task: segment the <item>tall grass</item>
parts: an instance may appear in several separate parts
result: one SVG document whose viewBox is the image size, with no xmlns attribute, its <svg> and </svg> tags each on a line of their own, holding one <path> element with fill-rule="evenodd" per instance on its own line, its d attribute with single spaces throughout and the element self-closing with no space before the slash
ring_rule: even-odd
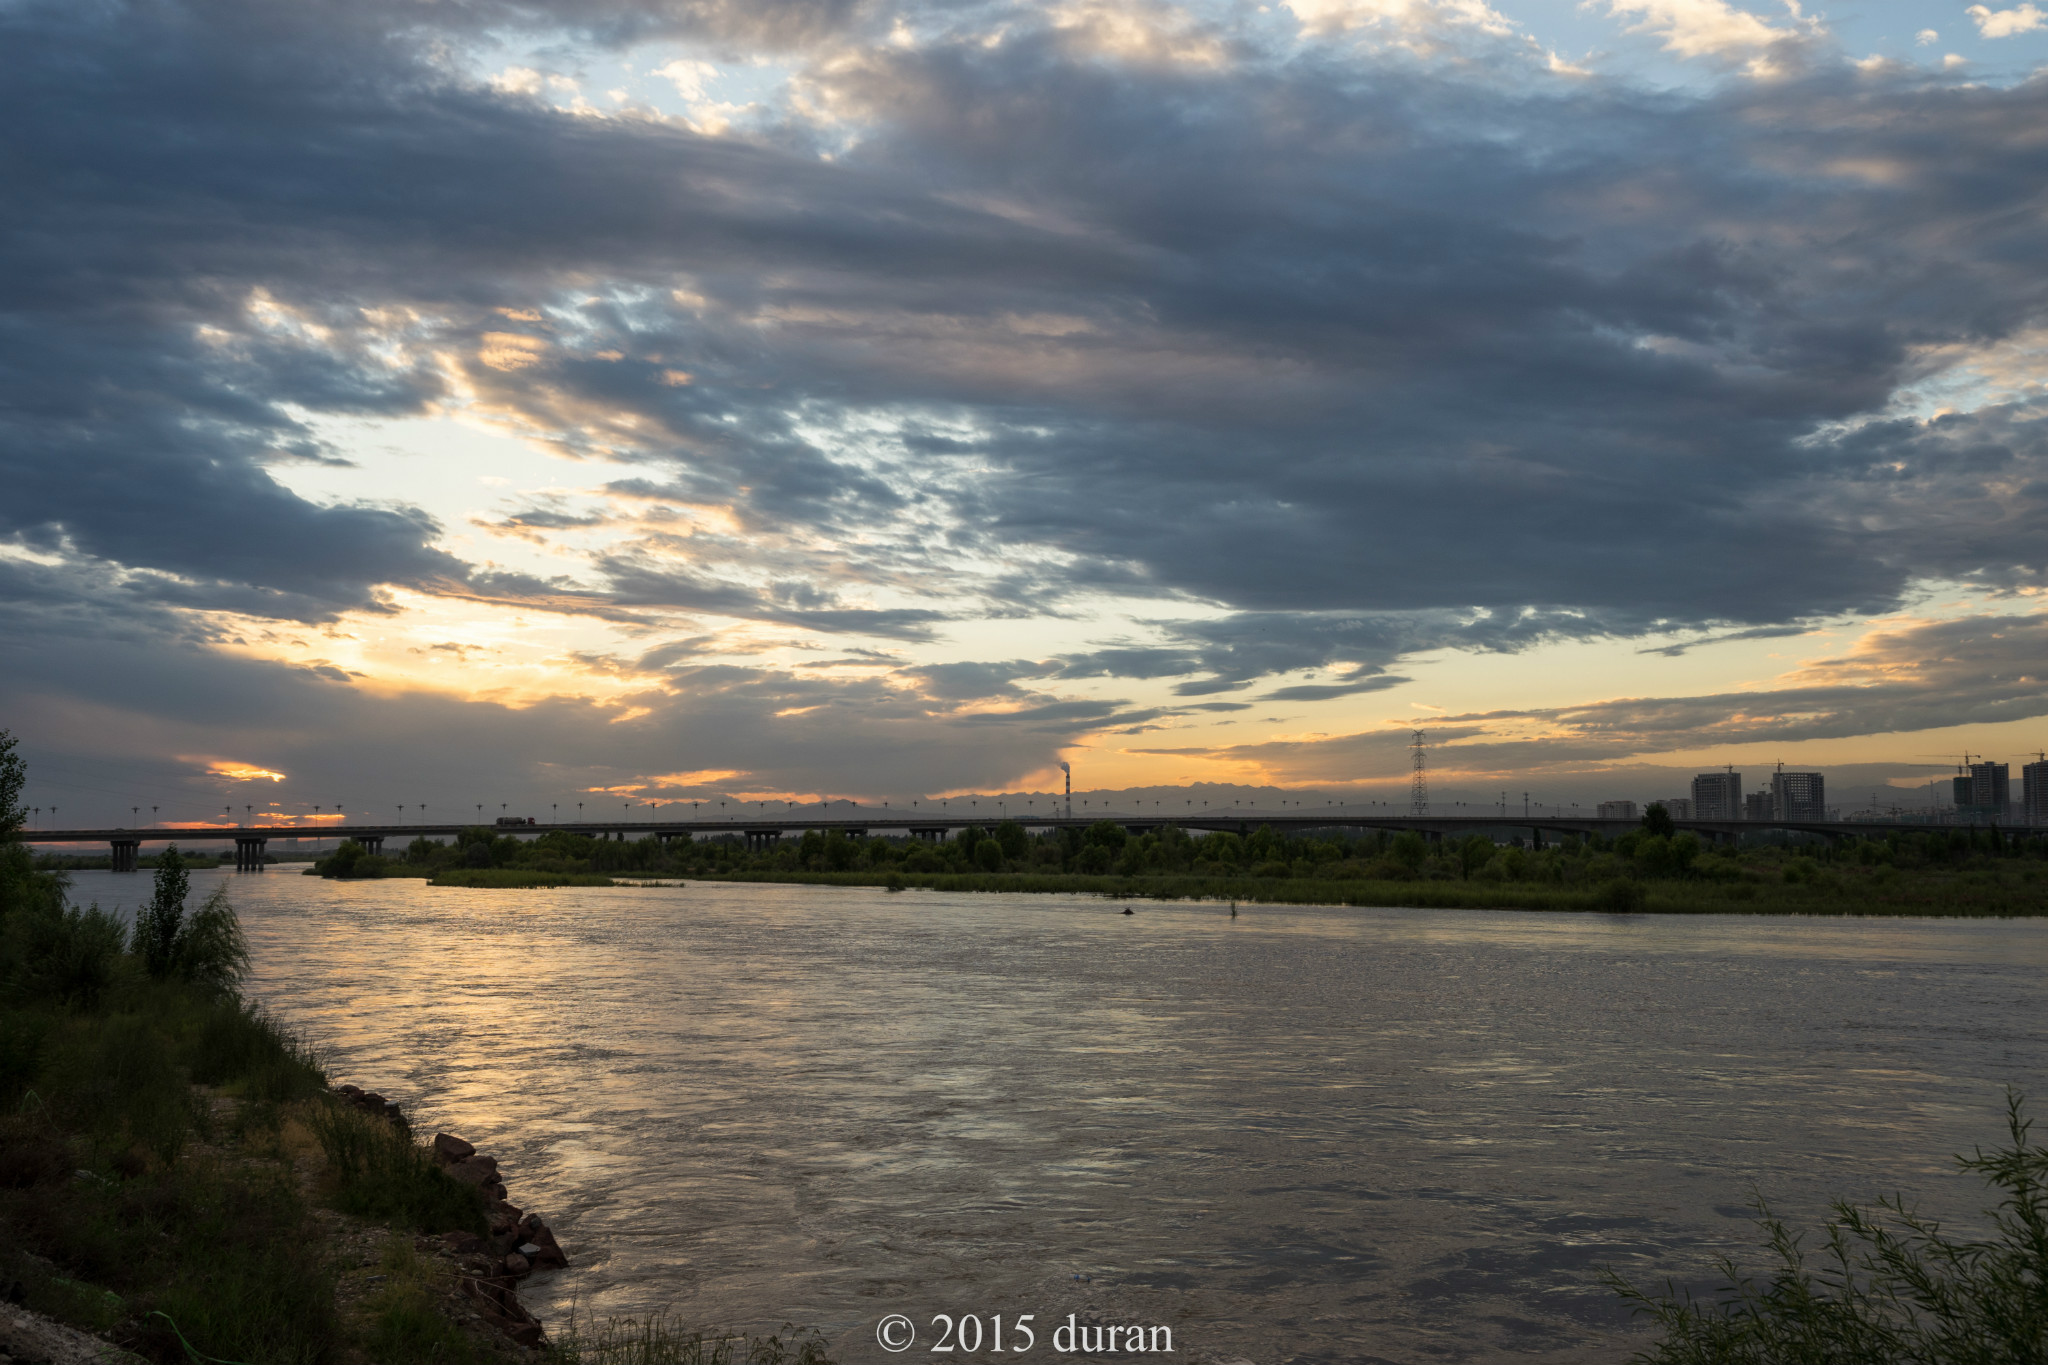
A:
<svg viewBox="0 0 2048 1365">
<path fill-rule="evenodd" d="M 97 1330 L 113 1329 L 125 1343 L 160 1361 L 183 1360 L 185 1352 L 155 1312 L 167 1313 L 199 1351 L 230 1360 L 301 1365 L 324 1361 L 336 1336 L 331 1274 L 318 1252 L 318 1235 L 292 1181 L 283 1172 L 234 1169 L 192 1157 L 140 1171 L 123 1171 L 120 1161 L 78 1173 L 78 1154 L 61 1127 L 33 1113 L 0 1124 L 0 1149 L 10 1178 L 0 1182 L 0 1222 L 9 1232 L 0 1242 L 0 1277 L 26 1305 Z"/>
<path fill-rule="evenodd" d="M 334 1205 L 343 1211 L 425 1233 L 487 1231 L 482 1193 L 446 1175 L 429 1149 L 413 1140 L 408 1132 L 380 1116 L 360 1111 L 334 1099 L 316 1103 L 307 1112 L 308 1124 L 326 1156 L 329 1174 L 335 1182 Z"/>
<path fill-rule="evenodd" d="M 831 1365 L 825 1341 L 817 1332 L 784 1327 L 783 1334 L 760 1335 L 708 1333 L 683 1327 L 662 1313 L 641 1319 L 617 1318 L 586 1328 L 571 1309 L 566 1325 L 554 1342 L 554 1365 Z"/>
</svg>

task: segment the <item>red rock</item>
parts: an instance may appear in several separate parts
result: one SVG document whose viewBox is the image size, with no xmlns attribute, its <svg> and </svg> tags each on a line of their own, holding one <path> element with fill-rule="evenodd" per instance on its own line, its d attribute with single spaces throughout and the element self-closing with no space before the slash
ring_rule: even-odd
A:
<svg viewBox="0 0 2048 1365">
<path fill-rule="evenodd" d="M 505 1273 L 515 1276 L 521 1276 L 527 1274 L 531 1268 L 531 1262 L 524 1256 L 515 1251 L 505 1256 L 502 1263 Z"/>
<path fill-rule="evenodd" d="M 538 1245 L 528 1258 L 535 1269 L 564 1268 L 569 1264 L 566 1256 L 559 1246 L 550 1241 Z"/>
<path fill-rule="evenodd" d="M 517 1344 L 528 1347 L 538 1347 L 544 1340 L 544 1330 L 538 1322 L 526 1322 L 513 1325 L 505 1329 L 507 1335 Z"/>
<path fill-rule="evenodd" d="M 473 1145 L 459 1137 L 444 1133 L 437 1133 L 432 1140 L 432 1146 L 436 1156 L 446 1164 L 452 1164 L 474 1156 L 477 1152 Z"/>
<path fill-rule="evenodd" d="M 454 1162 L 444 1169 L 450 1176 L 464 1183 L 486 1189 L 498 1183 L 494 1169 L 479 1162 L 474 1158 Z"/>
<path fill-rule="evenodd" d="M 492 1234 L 501 1235 L 512 1231 L 522 1215 L 522 1211 L 506 1202 L 500 1201 L 487 1208 L 486 1212 L 487 1224 Z"/>
</svg>

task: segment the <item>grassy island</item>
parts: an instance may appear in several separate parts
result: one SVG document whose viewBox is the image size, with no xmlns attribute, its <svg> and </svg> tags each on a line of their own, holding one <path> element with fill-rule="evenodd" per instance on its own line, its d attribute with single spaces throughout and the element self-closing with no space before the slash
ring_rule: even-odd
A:
<svg viewBox="0 0 2048 1365">
<path fill-rule="evenodd" d="M 2048 840 L 2017 838 L 1993 829 L 1873 829 L 1868 836 L 1839 842 L 1753 839 L 1735 847 L 1714 847 L 1675 829 L 1655 806 L 1640 829 L 1612 838 L 1575 836 L 1535 848 L 1476 835 L 1434 843 L 1413 832 L 1217 833 L 1196 837 L 1172 826 L 1134 835 L 1113 821 L 1034 836 L 1016 821 L 972 829 L 939 843 L 811 831 L 767 849 L 750 849 L 737 837 L 617 840 L 556 831 L 528 840 L 486 826 L 467 830 L 450 844 L 421 837 L 392 857 L 372 855 L 350 842 L 313 866 L 312 874 L 336 877 L 422 877 L 447 886 L 511 887 L 609 884 L 616 878 L 796 882 L 963 891 L 1059 892 L 1160 899 L 1207 899 L 1376 906 L 1641 912 L 2011 916 L 2048 914 Z"/>
</svg>

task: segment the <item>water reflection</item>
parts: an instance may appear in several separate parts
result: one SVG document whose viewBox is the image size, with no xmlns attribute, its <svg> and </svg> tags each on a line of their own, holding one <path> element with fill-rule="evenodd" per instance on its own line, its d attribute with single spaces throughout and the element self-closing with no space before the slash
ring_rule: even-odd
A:
<svg viewBox="0 0 2048 1365">
<path fill-rule="evenodd" d="M 374 1086 L 503 1157 L 516 1196 L 555 1221 L 579 1268 L 529 1296 L 544 1314 L 576 1294 L 587 1312 L 671 1306 L 707 1324 L 819 1323 L 851 1362 L 886 1359 L 871 1335 L 883 1313 L 1038 1313 L 1040 1324 L 1091 1305 L 1125 1321 L 1172 1324 L 1182 1355 L 1281 1360 L 1619 1360 L 1632 1348 L 1626 1319 L 1591 1277 L 1597 1264 L 1688 1273 L 1748 1230 L 1741 1206 L 1753 1184 L 1802 1217 L 1832 1193 L 1862 1198 L 1904 1187 L 1946 1213 L 1975 1207 L 1944 1154 L 1994 1136 L 1999 1085 L 2012 1081 L 2044 1095 L 2040 980 L 2048 927 L 2027 922 L 1604 917 L 1302 908 L 1141 905 L 1133 917 L 1105 901 L 755 886 L 499 893 L 268 875 L 234 879 L 264 998 L 321 1042 L 337 1076 Z M 80 895 L 133 899 L 139 880 L 84 873 Z"/>
</svg>

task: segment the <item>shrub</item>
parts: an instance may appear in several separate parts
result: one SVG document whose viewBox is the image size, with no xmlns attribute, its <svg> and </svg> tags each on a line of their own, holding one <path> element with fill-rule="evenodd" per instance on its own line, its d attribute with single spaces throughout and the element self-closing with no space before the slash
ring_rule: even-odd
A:
<svg viewBox="0 0 2048 1365">
<path fill-rule="evenodd" d="M 1288 878 L 1292 875 L 1292 870 L 1288 864 L 1277 860 L 1263 862 L 1253 870 L 1252 876 L 1271 879 Z"/>
<path fill-rule="evenodd" d="M 84 910 L 64 905 L 60 898 L 30 900 L 0 922 L 0 986 L 25 1003 L 43 1001 L 93 1008 L 115 979 L 127 937 L 118 921 L 94 905 Z"/>
<path fill-rule="evenodd" d="M 172 971 L 183 980 L 205 989 L 231 995 L 246 975 L 251 961 L 237 916 L 227 900 L 225 886 L 218 886 L 189 921 L 182 925 L 174 941 L 172 951 Z"/>
<path fill-rule="evenodd" d="M 2008 1147 L 1954 1158 L 1962 1170 L 1974 1173 L 2004 1196 L 1990 1214 L 1992 1236 L 1980 1241 L 1952 1240 L 1937 1223 L 1908 1209 L 1899 1195 L 1867 1209 L 1836 1200 L 1815 1269 L 1811 1268 L 1800 1237 L 1758 1201 L 1758 1222 L 1776 1267 L 1761 1285 L 1726 1257 L 1718 1262 L 1725 1281 L 1714 1301 L 1702 1304 L 1668 1283 L 1660 1295 L 1639 1289 L 1611 1270 L 1604 1280 L 1663 1329 L 1663 1340 L 1635 1359 L 1649 1365 L 1885 1365 L 2040 1361 L 2048 1333 L 2048 1149 L 2031 1143 L 2020 1094 L 2007 1092 Z"/>
</svg>

